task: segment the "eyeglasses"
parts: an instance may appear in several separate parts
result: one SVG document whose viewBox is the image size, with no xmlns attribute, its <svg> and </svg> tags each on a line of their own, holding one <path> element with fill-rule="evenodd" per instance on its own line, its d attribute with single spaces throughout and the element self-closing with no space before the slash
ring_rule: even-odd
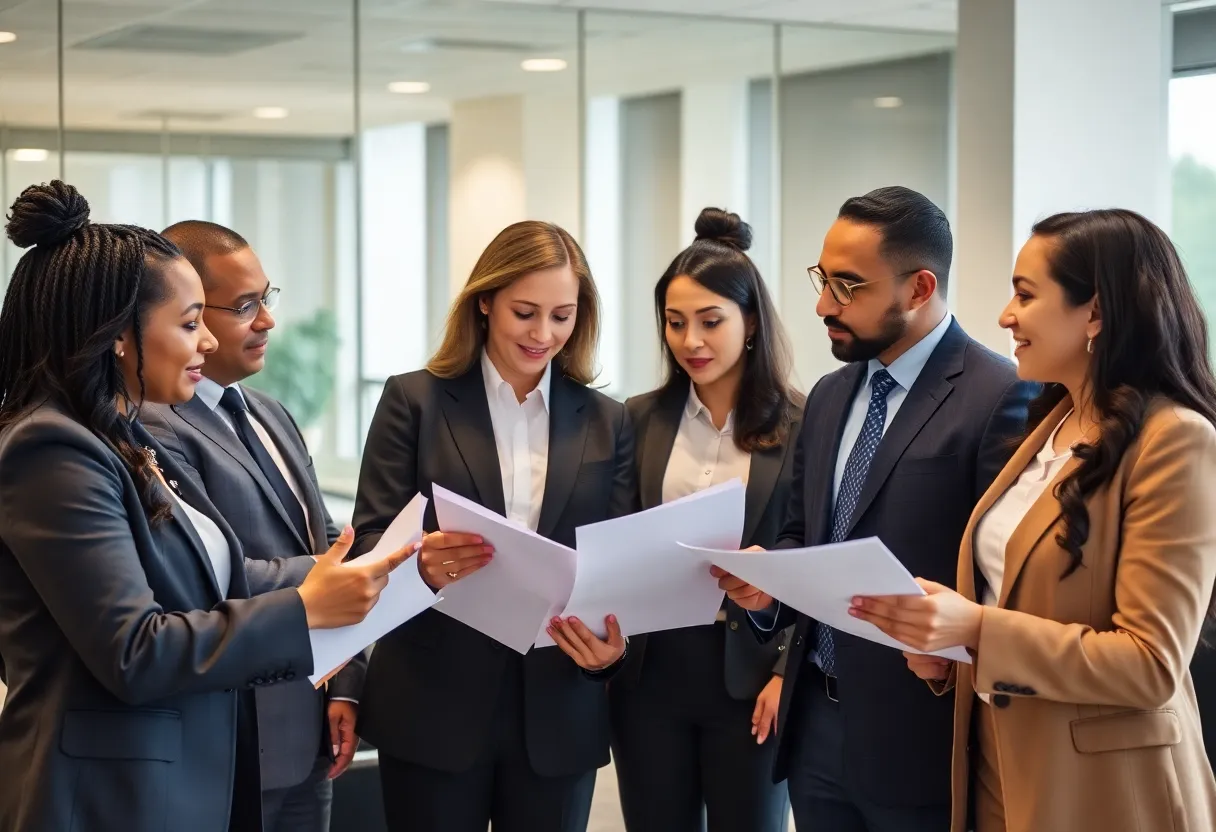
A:
<svg viewBox="0 0 1216 832">
<path fill-rule="evenodd" d="M 209 304 L 207 308 L 224 310 L 234 314 L 240 322 L 245 322 L 252 320 L 258 314 L 259 306 L 263 307 L 268 311 L 272 311 L 276 308 L 281 290 L 276 287 L 271 287 L 261 298 L 248 301 L 238 307 L 229 307 Z"/>
<path fill-rule="evenodd" d="M 877 283 L 918 273 L 925 269 L 917 269 L 886 277 L 868 281 L 851 283 L 842 279 L 825 275 L 819 266 L 811 266 L 806 269 L 818 294 L 822 294 L 825 288 L 829 288 L 836 302 L 842 307 L 850 305 L 854 299 L 854 292 L 858 289 Z"/>
</svg>

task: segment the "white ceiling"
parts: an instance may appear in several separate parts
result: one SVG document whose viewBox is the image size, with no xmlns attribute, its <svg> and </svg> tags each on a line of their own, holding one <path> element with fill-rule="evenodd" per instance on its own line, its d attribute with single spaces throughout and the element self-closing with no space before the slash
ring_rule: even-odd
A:
<svg viewBox="0 0 1216 832">
<path fill-rule="evenodd" d="M 487 0 L 491 2 L 523 3 L 553 7 L 720 16 L 735 19 L 873 27 L 887 29 L 951 33 L 957 29 L 957 0 Z"/>
<path fill-rule="evenodd" d="M 65 110 L 68 129 L 158 130 L 161 112 L 171 112 L 170 129 L 187 132 L 349 136 L 353 123 L 353 26 L 350 0 L 65 0 Z M 631 95 L 670 90 L 695 82 L 750 79 L 772 74 L 774 27 L 757 21 L 664 16 L 627 11 L 629 1 L 654 10 L 810 20 L 831 25 L 783 28 L 783 72 L 792 73 L 942 51 L 953 44 L 953 1 L 831 0 L 600 0 L 604 8 L 586 15 L 586 66 L 589 95 Z M 447 119 L 453 100 L 511 94 L 550 96 L 573 103 L 576 95 L 576 15 L 565 2 L 524 4 L 482 0 L 362 0 L 361 61 L 364 125 Z M 17 41 L 0 45 L 0 123 L 47 128 L 56 125 L 57 75 L 55 3 L 48 0 L 0 0 L 0 31 L 15 31 Z M 215 30 L 218 35 L 194 35 L 204 47 L 227 32 L 276 34 L 282 41 L 228 55 L 87 48 L 81 44 L 138 25 Z M 525 57 L 563 57 L 571 67 L 562 73 L 524 73 L 519 65 Z M 392 80 L 428 81 L 433 87 L 426 95 L 394 95 L 385 89 Z M 287 107 L 290 117 L 277 121 L 256 120 L 251 112 L 261 106 Z M 430 51 L 409 51 L 410 45 L 429 40 L 445 44 Z"/>
</svg>

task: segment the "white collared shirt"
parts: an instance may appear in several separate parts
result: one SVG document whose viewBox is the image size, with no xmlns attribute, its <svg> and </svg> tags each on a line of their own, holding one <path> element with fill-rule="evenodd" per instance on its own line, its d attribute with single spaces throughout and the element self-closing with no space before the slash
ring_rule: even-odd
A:
<svg viewBox="0 0 1216 832">
<path fill-rule="evenodd" d="M 292 474 L 277 446 L 267 430 L 250 409 L 246 411 L 254 430 L 298 501 L 304 514 L 309 537 L 308 544 L 312 550 L 316 552 L 316 541 L 312 539 L 311 520 L 307 504 L 303 498 L 300 486 Z M 236 435 L 238 435 L 230 413 L 219 405 L 227 388 L 204 376 L 196 386 L 196 394 L 203 403 L 222 420 L 225 425 Z M 244 399 L 244 394 L 238 383 L 231 385 Z"/>
<path fill-rule="evenodd" d="M 883 436 L 889 427 L 932 354 L 941 341 L 953 320 L 952 314 L 948 312 L 934 329 L 885 368 L 896 383 L 887 396 L 886 418 L 883 427 Z M 843 430 L 834 472 L 833 501 L 834 505 L 849 457 L 863 427 L 871 396 L 870 379 L 885 366 L 877 359 L 871 359 L 868 364 L 866 376 L 856 393 Z"/>
<path fill-rule="evenodd" d="M 729 413 L 721 430 L 715 427 L 708 409 L 697 396 L 694 386 L 690 384 L 688 396 L 665 472 L 662 488 L 662 501 L 667 503 L 698 492 L 715 485 L 737 478 L 747 484 L 750 468 L 750 453 L 740 450 L 734 442 L 734 411 Z"/>
<path fill-rule="evenodd" d="M 1007 546 L 1014 532 L 1032 506 L 1054 482 L 1072 455 L 1071 447 L 1058 453 L 1054 450 L 1055 439 L 1068 413 L 1050 434 L 1044 445 L 1019 476 L 1013 485 L 999 497 L 978 524 L 975 534 L 974 556 L 985 581 L 982 603 L 987 606 L 996 606 L 1002 590 Z"/>
<path fill-rule="evenodd" d="M 219 591 L 221 599 L 227 599 L 230 587 L 232 567 L 231 560 L 231 552 L 227 539 L 216 523 L 207 516 L 195 509 L 177 495 L 171 488 L 167 490 L 193 527 L 202 544 L 210 562 Z"/>
<path fill-rule="evenodd" d="M 511 384 L 505 381 L 484 350 L 480 361 L 500 467 L 506 516 L 534 531 L 538 528 L 547 472 L 549 444 L 549 401 L 551 382 L 551 362 L 547 367 L 538 385 L 520 403 Z"/>
</svg>

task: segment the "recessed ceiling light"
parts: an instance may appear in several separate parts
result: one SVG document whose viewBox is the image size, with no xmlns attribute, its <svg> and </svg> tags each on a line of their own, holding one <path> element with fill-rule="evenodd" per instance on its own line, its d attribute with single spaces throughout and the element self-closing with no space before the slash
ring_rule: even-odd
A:
<svg viewBox="0 0 1216 832">
<path fill-rule="evenodd" d="M 257 107 L 252 113 L 257 118 L 270 120 L 287 118 L 289 112 L 286 108 L 271 106 Z"/>
<path fill-rule="evenodd" d="M 0 31 L 0 44 L 10 43 L 18 39 L 15 33 L 7 31 Z"/>
<path fill-rule="evenodd" d="M 873 104 L 876 108 L 885 109 L 893 109 L 901 107 L 903 104 L 902 98 L 895 96 L 882 96 L 874 98 Z"/>
<path fill-rule="evenodd" d="M 567 62 L 559 58 L 535 58 L 522 61 L 521 66 L 525 71 L 536 72 L 553 72 L 565 70 L 567 67 Z"/>
<path fill-rule="evenodd" d="M 39 148 L 20 148 L 12 150 L 12 157 L 15 162 L 41 162 L 45 161 L 49 158 L 49 154 L 48 150 Z"/>
<path fill-rule="evenodd" d="M 388 83 L 388 91 L 399 94 L 424 94 L 430 91 L 431 87 L 429 83 L 420 81 L 396 81 Z"/>
</svg>

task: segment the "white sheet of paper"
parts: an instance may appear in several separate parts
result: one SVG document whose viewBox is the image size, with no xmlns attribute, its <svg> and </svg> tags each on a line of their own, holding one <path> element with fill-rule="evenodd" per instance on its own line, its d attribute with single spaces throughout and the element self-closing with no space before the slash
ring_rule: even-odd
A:
<svg viewBox="0 0 1216 832">
<path fill-rule="evenodd" d="M 309 630 L 315 672 L 309 677 L 313 684 L 337 667 L 394 629 L 435 604 L 439 599 L 422 580 L 414 555 L 390 574 L 388 584 L 382 591 L 379 600 L 364 620 L 358 624 L 333 629 Z M 420 493 L 394 519 L 371 552 L 358 559 L 359 563 L 382 559 L 406 545 L 421 541 L 423 516 L 427 501 Z M 356 562 L 347 562 L 346 567 Z"/>
<path fill-rule="evenodd" d="M 803 613 L 838 630 L 903 651 L 920 652 L 888 636 L 872 624 L 852 617 L 848 613 L 852 597 L 860 595 L 921 595 L 925 594 L 905 567 L 877 537 L 813 547 L 757 552 L 719 551 L 694 548 L 720 567 Z M 955 647 L 934 654 L 965 663 L 971 663 L 971 657 L 963 647 Z"/>
<path fill-rule="evenodd" d="M 432 493 L 439 525 L 444 531 L 477 534 L 495 548 L 491 562 L 476 572 L 445 587 L 439 610 L 522 654 L 527 652 L 537 638 L 538 627 L 565 608 L 575 581 L 576 555 L 574 550 L 545 538 L 525 527 L 435 484 Z"/>
<path fill-rule="evenodd" d="M 649 510 L 577 528 L 577 574 L 569 600 L 561 616 L 576 617 L 601 638 L 606 637 L 605 616 L 615 614 L 624 636 L 713 623 L 725 595 L 709 572 L 710 558 L 675 542 L 680 541 L 716 549 L 738 549 L 744 526 L 745 489 L 741 480 L 735 479 Z M 552 646 L 553 642 L 543 627 L 536 639 L 536 647 Z"/>
</svg>

